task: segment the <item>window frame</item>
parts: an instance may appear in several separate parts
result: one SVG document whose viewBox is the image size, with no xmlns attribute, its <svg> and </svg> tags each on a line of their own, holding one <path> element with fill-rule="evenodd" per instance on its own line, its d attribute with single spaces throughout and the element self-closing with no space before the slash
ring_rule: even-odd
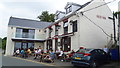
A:
<svg viewBox="0 0 120 68">
<path fill-rule="evenodd" d="M 78 30 L 78 25 L 77 20 L 76 20 L 72 22 L 73 26 L 72 24 L 72 30 L 73 32 L 77 32 Z"/>
<path fill-rule="evenodd" d="M 70 13 L 71 11 L 72 13 L 72 6 L 68 6 L 70 7 L 66 8 L 66 14 Z"/>
</svg>

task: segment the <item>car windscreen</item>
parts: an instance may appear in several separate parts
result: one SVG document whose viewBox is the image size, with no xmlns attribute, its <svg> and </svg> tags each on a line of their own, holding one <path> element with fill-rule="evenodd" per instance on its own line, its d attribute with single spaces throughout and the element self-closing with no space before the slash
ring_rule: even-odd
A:
<svg viewBox="0 0 120 68">
<path fill-rule="evenodd" d="M 79 49 L 79 50 L 75 52 L 79 53 L 77 52 L 82 53 L 88 53 L 93 49 Z"/>
</svg>

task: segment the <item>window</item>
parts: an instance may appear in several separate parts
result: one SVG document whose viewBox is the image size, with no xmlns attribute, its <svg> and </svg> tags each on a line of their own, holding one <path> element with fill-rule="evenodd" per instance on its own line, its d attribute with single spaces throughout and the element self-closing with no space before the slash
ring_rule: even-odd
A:
<svg viewBox="0 0 120 68">
<path fill-rule="evenodd" d="M 24 48 L 22 49 L 30 48 L 31 51 L 35 50 L 34 49 L 34 42 L 15 42 L 14 52 L 16 49 L 21 49 Z"/>
<path fill-rule="evenodd" d="M 58 32 L 59 26 L 55 26 L 55 35 L 58 35 Z"/>
<path fill-rule="evenodd" d="M 73 32 L 77 32 L 77 20 L 75 21 L 73 21 Z"/>
<path fill-rule="evenodd" d="M 21 38 L 22 36 L 22 29 L 20 28 L 16 28 L 16 36 L 14 37 Z"/>
<path fill-rule="evenodd" d="M 21 49 L 21 42 L 15 42 L 14 52 L 15 51 L 17 50 L 15 49 Z"/>
<path fill-rule="evenodd" d="M 99 54 L 104 55 L 105 55 L 105 52 L 101 50 L 98 50 Z"/>
<path fill-rule="evenodd" d="M 66 14 L 70 13 L 72 10 L 72 6 L 69 6 L 66 10 Z"/>
<path fill-rule="evenodd" d="M 13 27 L 10 28 L 13 29 Z"/>
<path fill-rule="evenodd" d="M 64 37 L 64 41 L 63 44 L 64 42 L 63 49 L 65 51 L 70 51 L 71 49 L 71 37 Z"/>
<path fill-rule="evenodd" d="M 49 37 L 51 37 L 52 29 L 49 29 Z"/>
<path fill-rule="evenodd" d="M 35 30 L 33 29 L 28 29 L 16 28 L 16 37 L 19 38 L 34 38 Z"/>
<path fill-rule="evenodd" d="M 35 30 L 33 29 L 29 29 L 29 34 L 28 32 L 29 38 L 34 38 Z"/>
<path fill-rule="evenodd" d="M 34 43 L 32 42 L 30 43 L 28 43 L 28 49 L 29 47 L 32 52 L 34 49 Z"/>
<path fill-rule="evenodd" d="M 64 25 L 64 34 L 68 33 L 68 22 L 65 22 Z"/>
</svg>

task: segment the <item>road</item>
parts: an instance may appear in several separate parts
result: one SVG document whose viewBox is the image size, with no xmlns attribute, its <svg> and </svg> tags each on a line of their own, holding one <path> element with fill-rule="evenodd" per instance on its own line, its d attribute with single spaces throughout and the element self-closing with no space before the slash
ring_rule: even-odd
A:
<svg viewBox="0 0 120 68">
<path fill-rule="evenodd" d="M 22 59 L 8 56 L 2 56 L 0 53 L 0 64 L 2 64 L 2 68 L 76 68 L 78 67 L 66 66 L 52 66 L 51 64 L 47 64 L 38 62 L 34 62 L 33 60 L 29 61 L 26 59 Z M 120 68 L 119 63 L 110 63 L 112 64 L 108 64 L 104 66 L 98 68 L 118 68 L 118 65 Z M 2 59 L 2 63 L 1 61 Z M 81 68 L 81 67 L 80 66 L 80 68 Z"/>
</svg>

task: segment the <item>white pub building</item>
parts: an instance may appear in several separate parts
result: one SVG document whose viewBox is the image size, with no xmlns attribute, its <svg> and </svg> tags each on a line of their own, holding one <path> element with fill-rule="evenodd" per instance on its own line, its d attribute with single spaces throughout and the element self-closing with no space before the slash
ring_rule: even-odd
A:
<svg viewBox="0 0 120 68">
<path fill-rule="evenodd" d="M 35 35 L 36 36 L 31 39 L 33 40 L 24 38 L 17 39 L 17 42 L 21 41 L 23 43 L 18 43 L 18 45 L 16 45 L 16 47 L 20 47 L 22 46 L 27 48 L 28 46 L 28 44 L 33 46 L 36 47 L 37 47 L 41 45 L 44 50 L 52 48 L 54 51 L 58 49 L 62 48 L 64 52 L 68 52 L 74 49 L 74 50 L 78 50 L 80 46 L 82 46 L 86 48 L 104 48 L 105 45 L 110 46 L 111 46 L 113 41 L 112 36 L 114 31 L 113 30 L 113 21 L 107 18 L 110 16 L 112 16 L 112 13 L 110 9 L 107 5 L 105 5 L 102 4 L 105 4 L 104 0 L 92 0 L 82 5 L 76 4 L 77 3 L 68 2 L 66 6 L 65 7 L 65 12 L 63 11 L 56 11 L 55 16 L 55 21 L 53 24 L 49 24 L 49 26 L 46 22 L 47 25 L 39 29 L 39 27 L 31 32 L 35 34 Z M 15 30 L 13 31 L 11 30 L 9 31 L 8 29 L 8 37 L 6 51 L 6 55 L 12 55 L 14 51 L 15 47 L 15 44 L 16 39 L 9 36 L 12 36 L 10 32 L 11 31 L 15 34 Z M 24 32 L 30 32 L 26 30 L 25 31 L 25 26 L 24 28 Z M 102 7 L 94 8 L 96 7 L 102 5 L 104 6 L 100 6 Z M 17 28 L 12 28 L 15 29 L 16 29 Z M 11 27 L 10 25 L 9 28 Z M 29 23 L 28 25 L 30 25 Z M 44 25 L 43 23 L 42 25 Z M 38 26 L 37 24 L 36 26 Z M 31 29 L 30 27 L 29 29 Z"/>
</svg>

